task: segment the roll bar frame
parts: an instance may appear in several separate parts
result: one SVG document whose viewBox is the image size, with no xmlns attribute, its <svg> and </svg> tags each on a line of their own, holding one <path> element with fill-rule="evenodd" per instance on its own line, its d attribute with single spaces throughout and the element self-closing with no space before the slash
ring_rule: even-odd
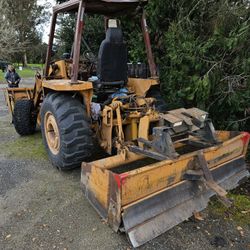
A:
<svg viewBox="0 0 250 250">
<path fill-rule="evenodd" d="M 74 42 L 73 63 L 72 67 L 71 84 L 77 83 L 78 81 L 79 59 L 80 57 L 81 39 L 84 27 L 84 14 L 88 13 L 88 9 L 92 13 L 94 13 L 96 7 L 96 10 L 101 10 L 100 4 L 104 4 L 107 6 L 109 6 L 112 11 L 112 16 L 116 14 L 121 12 L 125 7 L 121 9 L 120 3 L 127 7 L 125 8 L 131 9 L 131 5 L 139 7 L 141 2 L 146 3 L 146 0 L 98 0 L 71 0 L 64 3 L 55 6 L 53 9 L 52 19 L 46 57 L 45 70 L 45 78 L 49 78 L 49 70 L 51 58 L 53 42 L 54 41 L 56 22 L 58 13 L 71 12 L 77 12 L 77 17 L 75 33 Z M 157 70 L 154 58 L 152 51 L 150 38 L 147 24 L 146 19 L 146 15 L 144 10 L 142 10 L 141 21 L 141 25 L 147 56 L 150 72 L 151 78 L 157 78 Z M 108 11 L 105 9 L 102 14 L 107 18 Z"/>
</svg>

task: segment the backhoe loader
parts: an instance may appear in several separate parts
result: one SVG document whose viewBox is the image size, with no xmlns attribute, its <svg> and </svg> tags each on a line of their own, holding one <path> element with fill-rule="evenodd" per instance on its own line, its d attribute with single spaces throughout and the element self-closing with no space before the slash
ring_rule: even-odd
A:
<svg viewBox="0 0 250 250">
<path fill-rule="evenodd" d="M 215 195 L 225 206 L 230 206 L 232 201 L 226 197 L 227 191 L 234 188 L 249 175 L 244 161 L 249 141 L 248 132 L 226 131 L 216 131 L 208 113 L 197 108 L 169 110 L 160 93 L 160 84 L 151 46 L 145 11 L 146 0 L 70 0 L 54 7 L 44 73 L 36 75 L 34 88 L 6 88 L 6 100 L 18 134 L 27 135 L 34 133 L 38 124 L 41 128 L 43 141 L 52 164 L 62 170 L 67 170 L 81 165 L 81 185 L 85 196 L 97 211 L 116 232 L 121 231 L 126 233 L 132 245 L 137 247 L 165 232 L 205 208 L 210 198 Z M 124 15 L 140 17 L 150 76 L 146 78 L 139 75 L 131 77 L 128 74 L 127 46 L 124 40 L 119 18 Z M 101 44 L 98 55 L 96 70 L 89 71 L 81 60 L 81 44 L 85 21 L 88 14 L 99 14 L 104 16 L 105 38 Z M 77 13 L 75 33 L 72 57 L 61 60 L 52 60 L 52 49 L 58 13 Z M 98 160 L 90 161 L 94 157 L 96 141 L 109 156 Z"/>
</svg>

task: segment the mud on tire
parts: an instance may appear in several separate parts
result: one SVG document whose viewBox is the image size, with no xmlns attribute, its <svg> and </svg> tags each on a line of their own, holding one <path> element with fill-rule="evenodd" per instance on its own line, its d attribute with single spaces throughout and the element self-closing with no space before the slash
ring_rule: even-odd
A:
<svg viewBox="0 0 250 250">
<path fill-rule="evenodd" d="M 25 135 L 29 135 L 34 133 L 36 128 L 36 123 L 37 117 L 34 111 L 34 108 L 33 101 L 28 99 L 20 99 L 22 100 L 17 100 L 14 107 L 13 120 L 14 126 L 16 130 L 17 133 L 23 136 Z"/>
<path fill-rule="evenodd" d="M 52 164 L 62 170 L 68 170 L 80 166 L 81 162 L 91 155 L 93 148 L 92 132 L 90 126 L 90 122 L 83 104 L 78 100 L 67 94 L 63 93 L 49 93 L 43 102 L 41 109 L 41 126 L 43 141 Z M 59 142 L 59 144 L 51 144 L 49 137 L 52 129 L 46 127 L 50 126 L 48 119 L 52 119 L 52 126 L 53 122 L 57 122 L 55 126 L 58 131 L 58 139 L 55 143 Z M 50 118 L 47 118 L 49 114 Z"/>
</svg>

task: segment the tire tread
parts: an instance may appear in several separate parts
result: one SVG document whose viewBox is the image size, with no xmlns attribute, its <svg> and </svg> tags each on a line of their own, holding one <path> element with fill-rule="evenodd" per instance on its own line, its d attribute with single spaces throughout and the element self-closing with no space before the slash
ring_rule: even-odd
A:
<svg viewBox="0 0 250 250">
<path fill-rule="evenodd" d="M 22 135 L 20 136 L 30 135 L 34 133 L 36 129 L 36 120 L 37 118 L 34 112 L 34 108 L 33 101 L 28 99 L 21 99 L 16 101 L 14 108 L 13 120 L 14 126 L 18 134 Z"/>
<path fill-rule="evenodd" d="M 46 96 L 41 109 L 42 124 L 41 122 L 44 143 L 49 154 L 52 164 L 63 170 L 72 169 L 79 166 L 86 158 L 90 156 L 93 148 L 92 134 L 89 122 L 85 108 L 81 102 L 69 95 L 61 93 L 51 93 Z M 44 124 L 44 116 L 47 111 L 52 112 L 55 117 L 57 121 L 60 132 L 61 147 L 59 152 L 56 156 L 51 153 L 47 144 L 46 139 L 43 128 Z"/>
</svg>

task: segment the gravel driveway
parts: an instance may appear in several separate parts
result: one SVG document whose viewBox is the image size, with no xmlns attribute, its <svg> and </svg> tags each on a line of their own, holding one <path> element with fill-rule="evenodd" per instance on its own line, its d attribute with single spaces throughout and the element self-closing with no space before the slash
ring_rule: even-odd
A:
<svg viewBox="0 0 250 250">
<path fill-rule="evenodd" d="M 18 136 L 10 122 L 2 91 L 0 91 L 0 249 L 70 249 L 74 250 L 83 249 L 122 249 L 126 250 L 131 248 L 124 234 L 116 234 L 103 222 L 95 211 L 84 197 L 80 188 L 80 169 L 68 172 L 61 172 L 51 166 L 48 160 L 41 141 L 41 136 L 39 130 L 35 135 L 23 138 Z M 242 226 L 240 232 L 238 223 L 210 213 L 208 209 L 202 213 L 204 220 L 196 222 L 192 219 L 179 225 L 156 239 L 138 249 L 175 249 L 196 250 L 221 249 L 250 249 L 250 230 L 249 225 Z M 29 84 L 33 80 L 24 83 Z"/>
</svg>

